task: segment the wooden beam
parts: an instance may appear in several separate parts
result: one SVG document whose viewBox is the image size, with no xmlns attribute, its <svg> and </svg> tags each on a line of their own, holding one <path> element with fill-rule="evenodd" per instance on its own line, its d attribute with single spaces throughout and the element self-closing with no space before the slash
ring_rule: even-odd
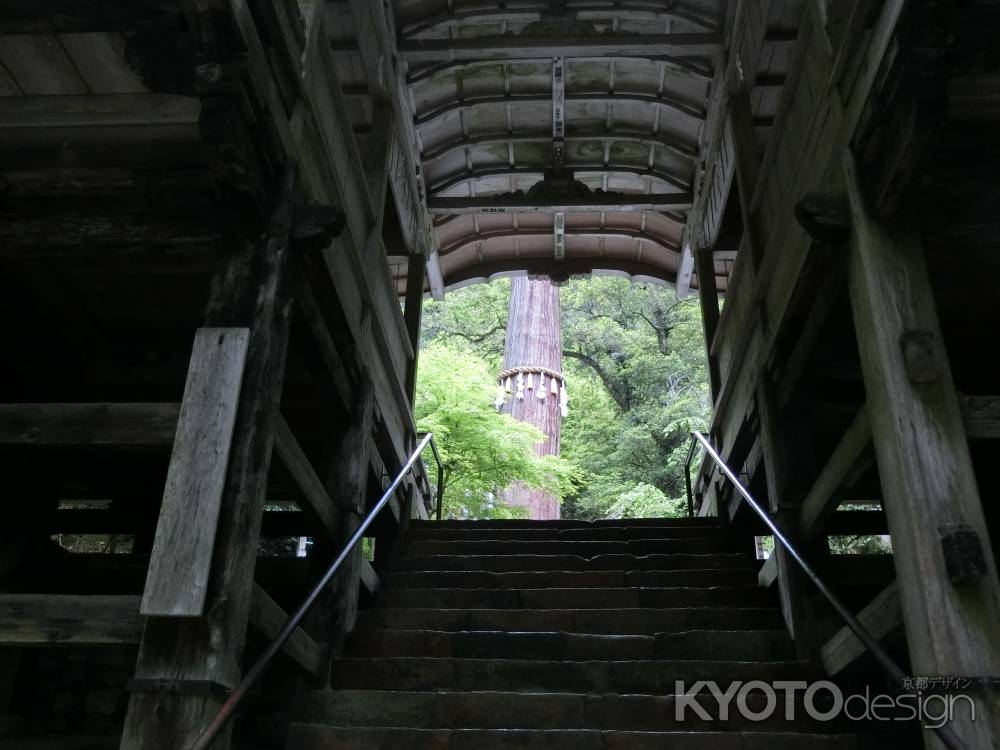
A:
<svg viewBox="0 0 1000 750">
<path fill-rule="evenodd" d="M 124 3 L 89 0 L 32 0 L 11 3 L 5 8 L 0 27 L 0 35 L 56 33 L 80 33 L 154 27 L 177 28 L 181 22 L 181 5 L 174 0 L 133 0 Z"/>
<path fill-rule="evenodd" d="M 870 602 L 858 615 L 859 621 L 877 640 L 881 641 L 900 631 L 903 623 L 899 589 L 897 583 L 893 582 Z M 820 660 L 827 674 L 831 676 L 837 675 L 867 653 L 867 649 L 848 627 L 844 626 L 820 648 Z"/>
<path fill-rule="evenodd" d="M 369 595 L 374 595 L 378 590 L 380 586 L 380 580 L 378 575 L 375 571 L 368 559 L 362 558 L 359 571 L 361 583 Z"/>
<path fill-rule="evenodd" d="M 691 206 L 691 193 L 677 193 L 651 194 L 614 194 L 596 195 L 592 197 L 539 200 L 524 196 L 502 195 L 474 198 L 429 197 L 427 201 L 429 212 L 434 215 L 521 213 L 589 212 L 612 211 L 663 211 Z"/>
<path fill-rule="evenodd" d="M 22 594 L 0 594 L 0 645 L 133 645 L 139 642 L 144 620 L 139 612 L 140 597 L 136 596 L 78 596 Z"/>
<path fill-rule="evenodd" d="M 405 39 L 399 42 L 399 52 L 401 59 L 412 65 L 460 59 L 493 60 L 518 60 L 526 58 L 577 57 L 613 56 L 618 57 L 645 57 L 662 55 L 692 57 L 711 57 L 721 51 L 721 39 L 717 33 L 689 33 L 685 34 L 670 34 L 571 36 L 536 37 L 532 36 L 474 37 L 462 39 Z"/>
<path fill-rule="evenodd" d="M 200 617 L 204 611 L 213 551 L 245 364 L 250 333 L 248 328 L 201 328 L 196 333 L 171 457 L 140 612 L 146 616 Z"/>
<path fill-rule="evenodd" d="M 0 131 L 13 128 L 54 128 L 197 124 L 201 109 L 200 99 L 167 94 L 145 93 L 141 94 L 100 94 L 0 97 Z"/>
<path fill-rule="evenodd" d="M 227 473 L 204 618 L 148 618 L 136 665 L 136 679 L 146 686 L 180 677 L 231 688 L 239 682 L 251 599 L 255 565 L 273 445 L 273 424 L 277 416 L 283 384 L 291 318 L 291 232 L 295 170 L 288 168 L 280 184 L 268 230 L 245 241 L 231 253 L 214 278 L 205 315 L 206 327 L 249 327 L 249 347 Z M 218 690 L 196 694 L 182 694 L 152 688 L 133 691 L 123 727 L 122 750 L 156 747 L 184 748 L 190 745 L 220 708 L 223 697 Z M 228 747 L 228 733 L 220 739 L 219 749 Z"/>
<path fill-rule="evenodd" d="M 835 511 L 841 498 L 838 492 L 860 459 L 863 453 L 871 443 L 872 435 L 867 409 L 863 406 L 854 419 L 815 481 L 802 505 L 799 515 L 799 527 L 803 540 L 808 541 L 822 531 L 826 523 Z"/>
<path fill-rule="evenodd" d="M 77 447 L 164 447 L 173 444 L 180 406 L 175 403 L 102 403 L 84 404 L 55 403 L 51 404 L 0 404 L 0 446 Z"/>
<path fill-rule="evenodd" d="M 312 334 L 322 362 L 327 370 L 345 408 L 353 402 L 354 391 L 350 377 L 333 338 L 322 308 L 313 290 L 307 271 L 299 262 L 295 268 L 294 291 L 296 309 L 307 325 Z"/>
<path fill-rule="evenodd" d="M 911 227 L 888 229 L 870 215 L 853 155 L 845 149 L 842 155 L 843 178 L 850 202 L 852 222 L 848 282 L 884 505 L 889 522 L 912 667 L 915 674 L 984 676 L 1000 674 L 1000 584 L 963 424 L 961 410 L 946 353 L 921 243 Z M 961 523 L 982 545 L 984 570 L 976 582 L 963 585 L 951 583 L 942 544 L 942 529 Z M 950 725 L 968 747 L 988 747 L 1000 730 L 1000 710 L 993 701 L 980 701 L 978 722 L 959 715 Z"/>
<path fill-rule="evenodd" d="M 752 208 L 752 199 L 759 179 L 761 162 L 758 150 L 757 139 L 749 92 L 741 86 L 730 97 L 728 112 L 730 128 L 732 135 L 734 169 L 738 184 L 741 215 L 743 224 L 743 232 L 749 237 L 749 247 L 755 269 L 759 266 L 765 250 L 763 236 L 759 229 L 756 215 Z"/>
<path fill-rule="evenodd" d="M 308 458 L 283 417 L 279 413 L 275 422 L 275 448 L 281 460 L 302 492 L 308 506 L 319 519 L 332 538 L 336 538 L 338 529 L 337 510 Z"/>
<path fill-rule="evenodd" d="M 325 679 L 329 662 L 327 650 L 315 642 L 300 626 L 293 633 L 282 650 L 306 672 L 320 682 Z M 267 639 L 274 639 L 287 624 L 289 617 L 264 589 L 255 583 L 253 587 L 249 617 L 250 624 Z"/>
<path fill-rule="evenodd" d="M 88 213 L 61 213 L 57 212 L 31 213 L 6 211 L 0 214 L 0 258 L 18 259 L 31 258 L 100 258 L 109 254 L 178 257 L 209 255 L 222 236 L 221 231 L 203 217 L 182 216 L 165 214 L 144 215 Z"/>
<path fill-rule="evenodd" d="M 778 577 L 778 567 L 776 555 L 771 554 L 766 560 L 758 573 L 758 585 L 764 588 L 768 588 L 776 582 Z"/>
</svg>

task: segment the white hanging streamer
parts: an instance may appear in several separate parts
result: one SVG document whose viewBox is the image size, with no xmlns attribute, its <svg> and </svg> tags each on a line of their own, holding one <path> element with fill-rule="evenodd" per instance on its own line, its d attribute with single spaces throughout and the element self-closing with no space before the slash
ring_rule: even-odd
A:
<svg viewBox="0 0 1000 750">
<path fill-rule="evenodd" d="M 545 377 L 544 373 L 540 373 L 539 376 L 538 388 L 536 392 L 536 397 L 540 400 L 544 400 L 546 396 L 545 381 Z"/>
<path fill-rule="evenodd" d="M 517 377 L 517 388 L 516 397 L 519 401 L 524 399 L 524 378 L 523 373 L 518 372 Z"/>
<path fill-rule="evenodd" d="M 505 402 L 505 389 L 502 383 L 498 385 L 497 395 L 493 403 L 495 407 L 498 411 L 501 410 Z"/>
<path fill-rule="evenodd" d="M 560 395 L 560 409 L 562 417 L 566 417 L 568 414 L 568 395 L 566 385 L 564 382 L 562 388 Z"/>
</svg>

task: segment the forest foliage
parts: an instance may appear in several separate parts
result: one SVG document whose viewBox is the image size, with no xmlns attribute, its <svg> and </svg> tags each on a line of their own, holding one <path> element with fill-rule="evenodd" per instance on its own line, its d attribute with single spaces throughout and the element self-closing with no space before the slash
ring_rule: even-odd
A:
<svg viewBox="0 0 1000 750">
<path fill-rule="evenodd" d="M 503 516 L 511 513 L 493 494 L 515 477 L 533 486 L 543 486 L 563 498 L 563 517 L 587 519 L 678 515 L 686 503 L 683 465 L 691 429 L 704 428 L 710 406 L 702 329 L 697 300 L 679 302 L 672 289 L 605 277 L 570 281 L 561 288 L 563 368 L 568 383 L 569 413 L 562 423 L 561 458 L 539 458 L 526 448 L 539 440 L 540 432 L 496 412 L 492 405 L 504 347 L 509 281 L 497 281 L 451 292 L 444 301 L 425 304 L 416 410 L 419 427 L 434 430 L 447 454 L 446 509 L 452 515 L 467 517 Z"/>
</svg>

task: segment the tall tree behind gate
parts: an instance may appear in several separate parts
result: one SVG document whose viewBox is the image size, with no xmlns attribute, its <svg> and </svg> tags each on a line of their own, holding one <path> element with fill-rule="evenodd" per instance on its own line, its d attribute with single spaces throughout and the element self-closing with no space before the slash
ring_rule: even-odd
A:
<svg viewBox="0 0 1000 750">
<path fill-rule="evenodd" d="M 504 369 L 499 381 L 506 394 L 506 401 L 501 408 L 508 411 L 515 419 L 533 424 L 548 438 L 534 447 L 538 455 L 559 455 L 561 410 L 566 405 L 565 386 L 561 373 L 562 356 L 560 306 L 560 289 L 547 278 L 516 277 L 512 279 L 504 359 Z M 505 491 L 507 504 L 527 507 L 531 519 L 559 519 L 559 499 L 548 493 L 516 483 Z"/>
</svg>

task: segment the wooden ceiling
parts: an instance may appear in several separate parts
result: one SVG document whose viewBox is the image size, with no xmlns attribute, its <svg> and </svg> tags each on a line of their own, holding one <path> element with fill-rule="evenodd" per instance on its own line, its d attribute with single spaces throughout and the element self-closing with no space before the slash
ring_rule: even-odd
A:
<svg viewBox="0 0 1000 750">
<path fill-rule="evenodd" d="M 705 154 L 703 141 L 726 44 L 726 25 L 735 4 L 720 0 L 652 1 L 588 0 L 489 2 L 478 0 L 392 0 L 399 57 L 406 70 L 406 90 L 420 162 L 421 182 L 436 231 L 440 261 L 446 289 L 522 271 L 562 278 L 595 272 L 671 284 L 677 280 L 689 211 Z M 774 115 L 795 37 L 799 2 L 773 3 L 751 98 L 762 153 Z M 361 143 L 371 129 L 373 108 L 348 2 L 328 2 L 327 12 L 338 69 Z M 547 174 L 572 179 L 575 200 L 567 202 L 545 189 L 545 200 L 528 194 Z M 719 289 L 724 292 L 734 248 L 722 247 L 715 263 Z M 401 293 L 405 285 L 406 258 L 405 251 L 390 257 Z"/>
</svg>

